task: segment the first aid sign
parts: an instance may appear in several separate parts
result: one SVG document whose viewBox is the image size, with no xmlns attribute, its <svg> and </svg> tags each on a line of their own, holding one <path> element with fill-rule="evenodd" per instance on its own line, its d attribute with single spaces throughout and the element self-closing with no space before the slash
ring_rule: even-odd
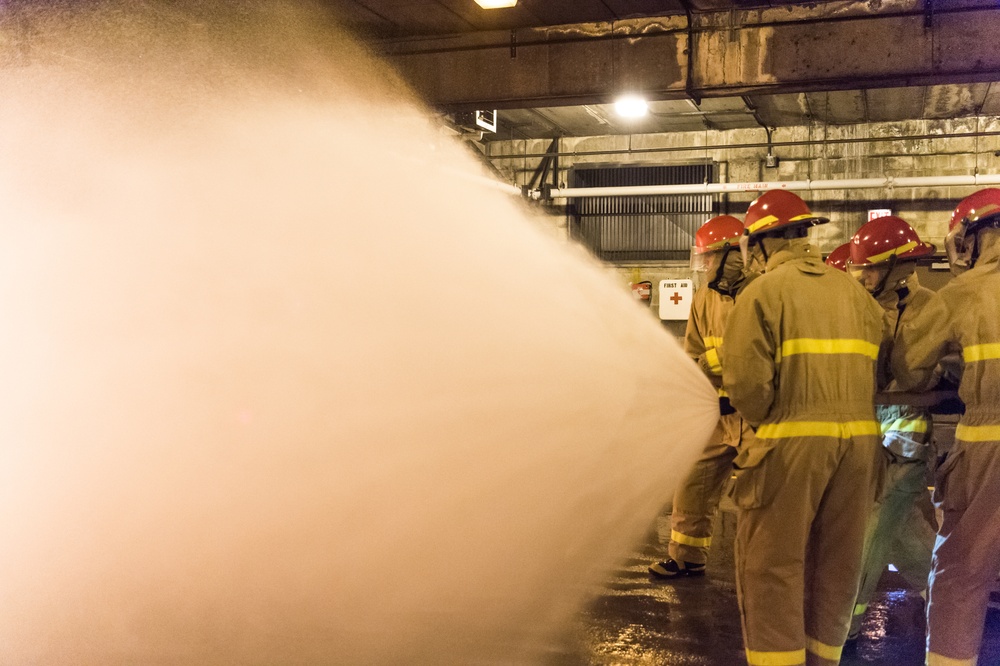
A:
<svg viewBox="0 0 1000 666">
<path fill-rule="evenodd" d="M 661 280 L 659 286 L 659 316 L 661 320 L 685 320 L 689 319 L 693 291 L 692 280 Z"/>
</svg>

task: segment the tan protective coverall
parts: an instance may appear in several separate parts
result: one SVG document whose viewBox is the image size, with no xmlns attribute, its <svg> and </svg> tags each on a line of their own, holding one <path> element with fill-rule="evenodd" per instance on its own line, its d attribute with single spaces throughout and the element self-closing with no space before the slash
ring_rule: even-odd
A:
<svg viewBox="0 0 1000 666">
<path fill-rule="evenodd" d="M 711 437 L 696 463 L 675 492 L 671 516 L 671 534 L 668 548 L 669 556 L 676 561 L 706 564 L 711 542 L 715 515 L 725 483 L 732 473 L 732 462 L 742 441 L 753 436 L 749 426 L 737 413 L 722 415 Z M 687 325 L 684 345 L 686 353 L 694 359 L 719 388 L 720 397 L 725 397 L 725 391 L 721 389 L 722 370 L 719 354 L 726 322 L 734 304 L 732 297 L 721 294 L 705 285 L 695 293 Z"/>
<path fill-rule="evenodd" d="M 934 501 L 943 516 L 933 553 L 928 602 L 928 665 L 974 665 L 980 646 L 990 590 L 1000 568 L 1000 239 L 990 233 L 975 267 L 940 289 L 938 307 L 927 308 L 912 322 L 902 324 L 893 354 L 893 371 L 901 389 L 922 389 L 939 359 L 954 346 L 960 347 L 964 364 L 959 393 L 967 408 L 956 430 L 955 443 L 936 473 Z"/>
<path fill-rule="evenodd" d="M 759 424 L 754 440 L 743 447 L 734 464 L 740 469 L 731 494 L 738 510 L 736 546 L 737 590 L 748 664 L 757 665 L 837 664 L 848 632 L 859 579 L 865 528 L 877 491 L 884 462 L 873 405 L 876 364 L 885 333 L 882 309 L 855 279 L 822 263 L 818 252 L 803 241 L 788 241 L 773 250 L 764 274 L 742 291 L 727 324 L 723 380 L 733 405 L 750 422 Z"/>
<path fill-rule="evenodd" d="M 902 577 L 919 591 L 926 588 L 936 530 L 928 487 L 928 462 L 930 458 L 931 418 L 927 410 L 905 405 L 877 405 L 876 415 L 881 427 L 883 445 L 889 453 L 889 462 L 883 490 L 870 519 L 865 541 L 862 574 L 851 627 L 851 635 L 858 633 L 865 612 L 876 591 L 879 580 L 891 559 Z M 906 294 L 888 305 L 886 316 L 894 333 L 903 325 L 914 320 L 918 314 L 939 298 L 935 292 L 919 285 L 916 274 L 909 277 Z M 887 388 L 891 391 L 896 389 L 894 381 Z"/>
</svg>

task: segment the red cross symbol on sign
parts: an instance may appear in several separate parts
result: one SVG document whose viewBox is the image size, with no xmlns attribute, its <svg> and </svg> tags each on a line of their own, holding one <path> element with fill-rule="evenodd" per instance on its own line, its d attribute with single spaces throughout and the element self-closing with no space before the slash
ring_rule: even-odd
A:
<svg viewBox="0 0 1000 666">
<path fill-rule="evenodd" d="M 669 301 L 670 300 L 676 305 L 681 301 L 683 297 L 681 296 L 676 292 L 674 292 L 673 296 L 669 297 Z"/>
</svg>

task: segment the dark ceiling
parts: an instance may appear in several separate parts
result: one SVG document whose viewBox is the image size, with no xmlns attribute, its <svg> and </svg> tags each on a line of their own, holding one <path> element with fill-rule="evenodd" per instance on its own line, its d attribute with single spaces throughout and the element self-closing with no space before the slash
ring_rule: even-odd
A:
<svg viewBox="0 0 1000 666">
<path fill-rule="evenodd" d="M 595 94 L 589 99 L 560 100 L 542 97 L 521 105 L 498 98 L 491 108 L 489 96 L 480 99 L 482 109 L 499 108 L 497 133 L 484 139 L 547 138 L 556 136 L 590 136 L 769 127 L 771 128 L 817 124 L 859 124 L 1000 114 L 1000 83 L 992 83 L 995 69 L 989 57 L 966 73 L 937 77 L 940 65 L 934 58 L 946 59 L 948 38 L 930 36 L 947 19 L 960 27 L 951 28 L 961 38 L 963 21 L 972 26 L 981 14 L 963 14 L 964 9 L 975 9 L 989 16 L 1000 11 L 984 0 L 851 0 L 815 1 L 804 4 L 786 0 L 519 0 L 515 8 L 486 10 L 469 0 L 323 0 L 342 21 L 379 51 L 409 53 L 436 48 L 431 75 L 461 91 L 467 78 L 471 87 L 479 74 L 462 58 L 481 51 L 481 44 L 509 39 L 503 31 L 530 31 L 554 26 L 604 25 L 653 17 L 670 17 L 673 25 L 690 25 L 692 22 L 704 31 L 714 30 L 722 38 L 743 18 L 767 16 L 766 20 L 805 26 L 796 37 L 815 39 L 820 30 L 844 31 L 844 10 L 862 14 L 910 15 L 918 33 L 923 21 L 923 45 L 931 56 L 911 55 L 912 65 L 917 73 L 930 76 L 910 76 L 908 74 L 891 81 L 867 78 L 865 69 L 845 69 L 851 78 L 828 85 L 818 77 L 797 89 L 794 83 L 775 90 L 752 90 L 734 94 L 653 97 L 649 115 L 639 120 L 626 120 L 617 116 L 607 94 Z M 859 46 L 882 40 L 892 45 L 893 34 L 861 34 Z M 900 42 L 895 51 L 917 53 L 921 44 Z M 974 30 L 991 30 L 988 26 L 973 27 L 970 42 L 979 49 L 986 49 L 982 40 L 976 41 Z M 829 61 L 843 53 L 845 63 L 852 54 L 831 47 Z M 957 12 L 942 21 L 933 12 Z M 892 30 L 904 26 L 902 18 L 891 23 Z M 628 77 L 628 70 L 619 68 L 615 76 Z M 870 58 L 873 69 L 881 64 L 878 57 Z M 554 70 L 552 59 L 542 66 Z M 758 62 L 750 55 L 743 64 Z"/>
<path fill-rule="evenodd" d="M 465 33 L 477 31 L 506 30 L 592 22 L 603 22 L 642 17 L 682 15 L 689 11 L 700 13 L 739 9 L 776 7 L 797 4 L 792 0 L 519 0 L 514 8 L 484 10 L 472 0 L 324 0 L 350 28 L 370 38 L 389 39 Z"/>
</svg>

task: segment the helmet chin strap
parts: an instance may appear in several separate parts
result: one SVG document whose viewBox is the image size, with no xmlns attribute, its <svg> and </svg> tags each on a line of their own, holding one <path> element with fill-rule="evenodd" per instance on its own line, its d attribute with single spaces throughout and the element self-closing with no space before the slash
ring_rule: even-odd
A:
<svg viewBox="0 0 1000 666">
<path fill-rule="evenodd" d="M 871 293 L 873 297 L 877 297 L 883 293 L 885 289 L 890 276 L 897 263 L 897 255 L 894 254 L 889 258 L 886 272 Z"/>
<path fill-rule="evenodd" d="M 766 237 L 761 237 L 756 245 L 760 248 L 763 258 L 763 262 L 766 267 L 767 261 L 768 263 L 769 258 L 765 243 Z"/>
<path fill-rule="evenodd" d="M 723 251 L 718 267 L 713 278 L 708 284 L 709 288 L 723 295 L 729 296 L 733 296 L 744 279 L 742 275 L 731 283 L 724 283 L 727 260 L 731 252 L 738 251 L 738 247 L 726 246 Z"/>
<path fill-rule="evenodd" d="M 981 250 L 981 244 L 980 239 L 978 231 L 977 233 L 973 234 L 972 244 L 972 251 L 970 256 L 969 267 L 974 267 L 979 257 Z"/>
</svg>

